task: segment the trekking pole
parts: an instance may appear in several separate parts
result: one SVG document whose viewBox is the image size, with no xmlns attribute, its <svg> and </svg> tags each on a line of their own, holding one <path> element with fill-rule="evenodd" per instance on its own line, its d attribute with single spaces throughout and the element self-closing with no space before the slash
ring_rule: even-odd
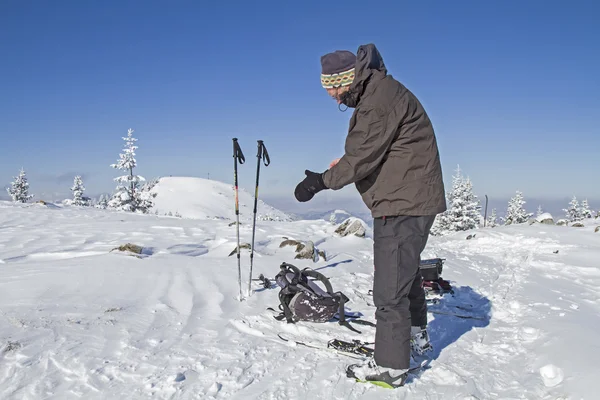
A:
<svg viewBox="0 0 600 400">
<path fill-rule="evenodd" d="M 254 205 L 253 216 L 253 220 L 252 239 L 250 261 L 250 267 L 248 287 L 248 297 L 252 294 L 251 282 L 252 282 L 253 257 L 254 253 L 255 230 L 257 210 L 258 193 L 261 158 L 266 168 L 270 163 L 270 158 L 266 148 L 262 140 L 258 140 L 257 161 L 256 183 L 255 192 Z"/>
<path fill-rule="evenodd" d="M 233 138 L 233 147 L 234 169 L 234 179 L 235 201 L 236 226 L 237 240 L 237 252 L 238 270 L 239 296 L 239 301 L 242 301 L 243 296 L 242 295 L 241 270 L 240 249 L 239 217 L 239 207 L 238 184 L 238 175 L 237 171 L 238 161 L 241 165 L 245 162 L 245 158 L 239 145 L 237 138 Z"/>
<path fill-rule="evenodd" d="M 485 195 L 486 200 L 485 204 L 484 219 L 484 227 L 486 226 L 487 216 L 488 201 L 488 197 L 489 196 Z"/>
</svg>

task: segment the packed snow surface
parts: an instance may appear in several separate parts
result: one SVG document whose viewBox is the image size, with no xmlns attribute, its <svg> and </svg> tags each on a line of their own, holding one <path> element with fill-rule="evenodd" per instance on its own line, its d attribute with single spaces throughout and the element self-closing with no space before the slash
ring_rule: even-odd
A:
<svg viewBox="0 0 600 400">
<path fill-rule="evenodd" d="M 429 308 L 429 328 L 434 347 L 432 367 L 409 379 L 405 387 L 393 390 L 355 382 L 345 376 L 344 366 L 355 361 L 342 355 L 287 344 L 276 338 L 278 331 L 324 344 L 330 338 L 373 340 L 374 328 L 358 325 L 359 335 L 333 322 L 288 324 L 275 320 L 267 307 L 278 307 L 278 288 L 265 289 L 253 281 L 254 294 L 239 302 L 237 258 L 229 255 L 236 246 L 235 228 L 226 220 L 176 218 L 152 215 L 138 215 L 90 208 L 62 207 L 0 202 L 0 399 L 483 399 L 597 399 L 600 316 L 600 233 L 593 233 L 597 223 L 588 219 L 584 228 L 525 224 L 466 232 L 431 238 L 422 257 L 445 257 L 443 276 L 453 284 L 456 294 Z M 317 269 L 331 279 L 334 290 L 342 290 L 350 299 L 347 310 L 364 314 L 363 318 L 374 322 L 374 308 L 367 293 L 372 286 L 373 262 L 371 232 L 364 238 L 335 236 L 335 226 L 326 221 L 258 221 L 253 274 L 274 277 L 283 261 Z M 226 214 L 231 202 L 203 204 L 169 201 L 166 188 L 177 186 L 177 179 L 162 182 L 159 208 L 202 213 L 209 217 Z M 294 260 L 294 247 L 278 247 L 285 238 L 313 241 L 328 257 L 327 261 Z M 129 242 L 144 247 L 137 257 L 111 249 Z M 248 280 L 249 252 L 244 250 L 241 257 L 244 288 Z M 243 242 L 251 242 L 251 223 L 240 227 Z M 244 199 L 246 215 L 251 211 L 249 199 Z M 206 184 L 205 190 L 228 190 Z M 188 192 L 194 200 L 199 193 Z"/>
</svg>

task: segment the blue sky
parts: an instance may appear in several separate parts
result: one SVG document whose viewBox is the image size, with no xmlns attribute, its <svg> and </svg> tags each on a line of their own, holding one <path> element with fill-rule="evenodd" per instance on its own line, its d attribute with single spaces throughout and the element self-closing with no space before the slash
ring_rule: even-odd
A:
<svg viewBox="0 0 600 400">
<path fill-rule="evenodd" d="M 294 206 L 293 190 L 306 168 L 319 172 L 341 154 L 351 110 L 341 113 L 319 84 L 320 55 L 340 48 L 354 51 L 361 43 L 376 43 L 391 74 L 413 91 L 424 105 L 435 126 L 447 185 L 457 164 L 472 179 L 477 194 L 504 200 L 520 189 L 527 197 L 553 199 L 574 196 L 600 199 L 600 186 L 597 182 L 600 102 L 599 3 L 592 1 L 496 1 L 356 2 L 322 5 L 317 2 L 201 2 L 117 1 L 87 2 L 65 0 L 53 2 L 0 1 L 0 138 L 0 182 L 7 185 L 23 166 L 27 171 L 33 193 L 68 195 L 74 174 L 82 174 L 89 194 L 112 191 L 118 172 L 108 166 L 117 160 L 127 128 L 133 128 L 138 141 L 138 173 L 146 177 L 175 175 L 209 177 L 227 182 L 232 181 L 231 137 L 238 137 L 248 162 L 240 168 L 240 186 L 253 190 L 256 165 L 256 139 L 265 140 L 273 164 L 261 170 L 261 195 Z M 323 194 L 317 202 L 299 207 L 335 207 L 339 202 L 359 199 L 352 186 L 337 193 Z"/>
</svg>

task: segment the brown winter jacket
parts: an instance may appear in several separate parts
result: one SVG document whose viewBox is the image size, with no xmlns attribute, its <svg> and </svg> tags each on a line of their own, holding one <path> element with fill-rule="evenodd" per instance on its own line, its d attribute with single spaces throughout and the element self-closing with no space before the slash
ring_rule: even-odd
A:
<svg viewBox="0 0 600 400">
<path fill-rule="evenodd" d="M 381 55 L 373 44 L 359 46 L 357 54 L 355 78 L 342 102 L 349 107 L 355 107 L 350 123 L 345 145 L 345 153 L 337 164 L 323 174 L 323 181 L 328 188 L 338 190 L 349 184 L 354 183 L 374 218 L 385 216 L 410 215 L 434 215 L 446 211 L 445 192 L 437 144 L 431 121 L 417 98 L 404 86 L 388 74 Z"/>
</svg>

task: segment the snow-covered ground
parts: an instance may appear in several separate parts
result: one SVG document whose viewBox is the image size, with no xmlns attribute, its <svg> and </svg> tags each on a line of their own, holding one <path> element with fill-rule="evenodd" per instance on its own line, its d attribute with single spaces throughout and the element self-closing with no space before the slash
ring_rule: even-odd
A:
<svg viewBox="0 0 600 400">
<path fill-rule="evenodd" d="M 177 218 L 152 215 L 139 215 L 88 208 L 14 204 L 0 201 L 0 399 L 392 399 L 598 399 L 595 383 L 600 372 L 595 356 L 600 353 L 598 341 L 600 326 L 600 232 L 593 233 L 597 223 L 590 219 L 583 228 L 535 224 L 476 230 L 474 239 L 464 239 L 473 231 L 431 238 L 423 257 L 446 257 L 443 276 L 455 286 L 456 296 L 430 308 L 429 330 L 435 348 L 432 367 L 411 379 L 404 388 L 393 390 L 357 383 L 345 377 L 344 366 L 354 360 L 333 353 L 289 345 L 275 338 L 277 332 L 286 332 L 316 341 L 332 338 L 373 340 L 374 328 L 357 326 L 363 334 L 357 334 L 335 323 L 290 325 L 275 320 L 266 307 L 278 307 L 277 288 L 265 289 L 255 282 L 255 292 L 243 301 L 238 301 L 237 258 L 229 255 L 236 245 L 235 227 L 227 220 Z M 335 226 L 326 221 L 258 221 L 253 274 L 274 277 L 283 261 L 317 269 L 331 279 L 334 289 L 343 291 L 352 301 L 346 307 L 373 321 L 374 310 L 365 294 L 372 285 L 372 239 L 335 236 Z M 293 247 L 278 247 L 284 238 L 311 240 L 329 256 L 326 261 L 295 260 Z M 139 259 L 110 249 L 129 242 L 144 246 Z M 203 193 L 210 206 L 234 207 L 231 192 L 215 201 L 214 192 Z M 249 252 L 245 249 L 242 256 L 243 282 L 247 282 Z M 241 224 L 242 242 L 251 242 L 251 224 Z M 244 218 L 251 218 L 251 200 L 245 199 Z M 165 210 L 170 208 L 164 195 L 156 201 Z M 459 318 L 443 312 L 461 313 L 475 318 Z M 204 215 L 223 214 L 210 209 Z"/>
</svg>

